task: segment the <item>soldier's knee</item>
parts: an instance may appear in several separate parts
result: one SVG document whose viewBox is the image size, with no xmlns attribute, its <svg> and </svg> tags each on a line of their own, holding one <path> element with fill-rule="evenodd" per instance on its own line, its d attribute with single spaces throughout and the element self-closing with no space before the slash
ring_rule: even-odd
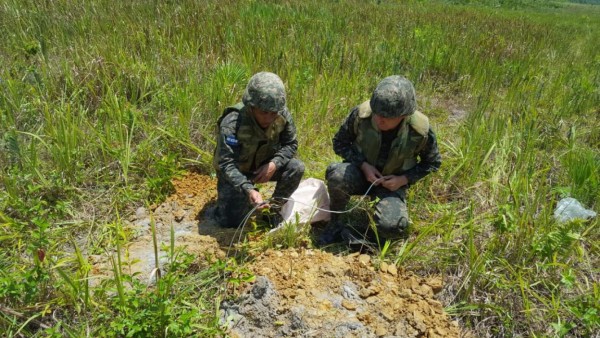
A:
<svg viewBox="0 0 600 338">
<path fill-rule="evenodd" d="M 283 169 L 283 175 L 281 176 L 293 179 L 301 179 L 303 175 L 305 170 L 305 166 L 303 162 L 298 159 L 292 158 Z"/>
<path fill-rule="evenodd" d="M 305 171 L 305 166 L 303 162 L 301 160 L 297 159 L 292 159 L 291 162 L 292 162 L 294 174 L 297 176 L 303 176 L 303 175 Z"/>
<path fill-rule="evenodd" d="M 340 167 L 338 163 L 333 163 L 328 166 L 326 172 L 326 179 L 328 183 L 328 186 L 333 187 L 338 187 L 343 184 L 344 184 L 344 170 Z"/>
</svg>

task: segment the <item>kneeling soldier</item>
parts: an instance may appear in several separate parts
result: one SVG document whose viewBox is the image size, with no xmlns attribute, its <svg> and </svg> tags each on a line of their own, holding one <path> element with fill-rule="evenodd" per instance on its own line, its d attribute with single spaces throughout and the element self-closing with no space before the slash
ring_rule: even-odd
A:
<svg viewBox="0 0 600 338">
<path fill-rule="evenodd" d="M 231 107 L 226 108 L 218 122 L 218 137 L 213 164 L 217 173 L 217 204 L 214 209 L 207 211 L 207 215 L 223 227 L 237 227 L 253 206 L 269 207 L 261 193 L 255 188 L 255 183 L 277 182 L 272 198 L 277 203 L 281 203 L 293 193 L 298 186 L 304 172 L 304 164 L 293 156 L 297 154 L 298 143 L 296 136 L 296 129 L 291 115 L 286 106 L 286 95 L 284 85 L 280 78 L 273 73 L 261 72 L 254 75 L 250 80 L 243 95 L 243 102 Z"/>
<path fill-rule="evenodd" d="M 406 191 L 408 187 L 427 175 L 438 170 L 441 162 L 435 135 L 429 124 L 428 118 L 416 109 L 415 91 L 411 82 L 402 76 L 390 76 L 381 81 L 373 92 L 371 99 L 353 108 L 333 139 L 333 148 L 336 154 L 343 158 L 344 162 L 330 164 L 327 169 L 326 176 L 330 198 L 330 209 L 336 211 L 344 210 L 351 196 L 365 194 L 373 182 L 374 186 L 369 192 L 369 196 L 380 199 L 375 205 L 374 216 L 377 233 L 380 238 L 394 240 L 406 235 L 408 224 L 408 215 L 406 203 Z M 332 220 L 318 240 L 321 246 L 337 241 L 341 238 L 347 241 L 361 240 L 357 234 L 366 233 L 366 229 L 356 229 L 355 233 L 339 222 L 339 216 L 332 214 Z"/>
</svg>

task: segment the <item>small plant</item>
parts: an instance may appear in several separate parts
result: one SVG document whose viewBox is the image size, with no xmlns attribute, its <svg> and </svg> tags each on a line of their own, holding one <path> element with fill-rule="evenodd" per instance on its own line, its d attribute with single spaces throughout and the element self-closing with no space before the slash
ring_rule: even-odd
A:
<svg viewBox="0 0 600 338">
<path fill-rule="evenodd" d="M 265 237 L 265 243 L 267 247 L 286 248 L 290 248 L 307 247 L 310 242 L 310 230 L 311 224 L 309 220 L 307 223 L 301 223 L 298 213 L 295 216 L 295 221 L 283 221 L 281 225 L 276 229 L 271 230 Z"/>
<path fill-rule="evenodd" d="M 147 177 L 146 181 L 148 186 L 149 193 L 148 199 L 151 201 L 159 201 L 169 194 L 173 192 L 173 186 L 171 182 L 173 178 L 178 176 L 181 172 L 178 168 L 176 154 L 168 154 L 155 161 L 153 170 L 147 173 Z"/>
</svg>

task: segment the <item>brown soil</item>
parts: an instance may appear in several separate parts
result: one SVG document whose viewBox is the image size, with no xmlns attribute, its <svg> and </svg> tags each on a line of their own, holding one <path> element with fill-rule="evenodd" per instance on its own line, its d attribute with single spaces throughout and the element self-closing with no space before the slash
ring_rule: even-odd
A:
<svg viewBox="0 0 600 338">
<path fill-rule="evenodd" d="M 238 290 L 231 301 L 223 303 L 221 323 L 232 337 L 278 337 L 282 336 L 309 337 L 457 337 L 461 334 L 458 326 L 444 313 L 443 306 L 434 296 L 442 289 L 442 280 L 438 277 L 426 278 L 417 276 L 367 255 L 352 254 L 344 256 L 335 255 L 316 249 L 267 250 L 257 255 L 246 267 L 256 275 L 255 281 Z M 216 258 L 223 258 L 234 236 L 238 236 L 235 229 L 225 229 L 203 222 L 201 215 L 204 208 L 216 199 L 216 179 L 190 172 L 174 181 L 175 193 L 150 211 L 140 207 L 129 220 L 128 226 L 135 235 L 126 252 L 131 272 L 142 272 L 141 276 L 149 276 L 151 281 L 155 263 L 150 224 L 155 222 L 158 242 L 168 245 L 172 225 L 175 235 L 175 245 L 200 257 L 202 262 L 209 262 Z M 110 275 L 106 257 L 93 257 L 96 276 Z M 166 253 L 160 252 L 160 265 L 164 265 Z"/>
</svg>

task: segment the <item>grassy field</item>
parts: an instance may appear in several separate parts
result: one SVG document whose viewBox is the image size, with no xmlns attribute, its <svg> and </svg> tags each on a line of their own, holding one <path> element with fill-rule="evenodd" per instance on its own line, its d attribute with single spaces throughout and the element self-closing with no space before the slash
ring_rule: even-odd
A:
<svg viewBox="0 0 600 338">
<path fill-rule="evenodd" d="M 192 257 L 174 255 L 171 273 L 152 291 L 128 276 L 116 274 L 115 280 L 90 289 L 85 279 L 90 270 L 84 253 L 99 253 L 119 247 L 128 238 L 119 221 L 138 206 L 159 201 L 170 191 L 169 180 L 185 168 L 210 172 L 214 123 L 224 107 L 240 100 L 247 79 L 262 69 L 278 73 L 287 85 L 289 105 L 299 129 L 300 157 L 307 165 L 307 177 L 323 178 L 327 163 L 338 160 L 331 148 L 331 138 L 351 107 L 367 99 L 380 79 L 399 73 L 415 82 L 419 106 L 430 118 L 437 133 L 444 162 L 441 170 L 411 189 L 409 199 L 413 225 L 410 241 L 386 258 L 419 274 L 441 274 L 445 277 L 447 312 L 479 337 L 596 337 L 600 327 L 599 219 L 559 223 L 552 217 L 557 201 L 566 196 L 575 197 L 589 209 L 600 210 L 600 7 L 580 4 L 513 1 L 256 1 L 82 1 L 0 0 L 0 330 L 7 336 L 155 336 L 216 335 L 219 331 L 215 319 L 214 283 L 225 263 L 191 274 Z"/>
</svg>

